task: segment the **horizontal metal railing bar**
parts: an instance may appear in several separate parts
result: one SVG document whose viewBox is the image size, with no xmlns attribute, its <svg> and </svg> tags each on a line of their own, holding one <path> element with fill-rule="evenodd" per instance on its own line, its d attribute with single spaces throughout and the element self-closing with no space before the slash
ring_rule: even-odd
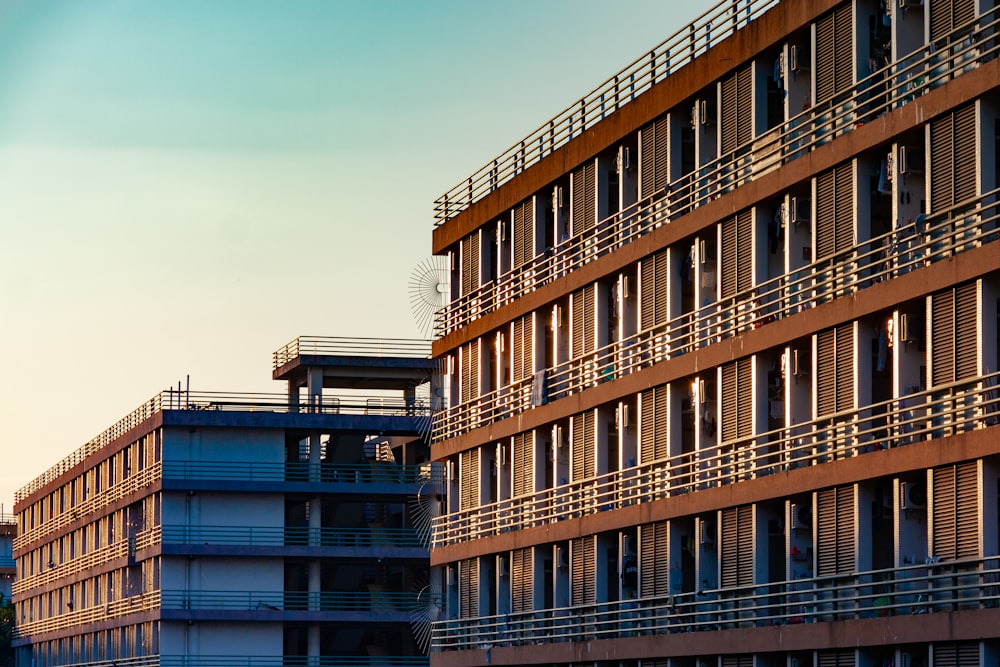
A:
<svg viewBox="0 0 1000 667">
<path fill-rule="evenodd" d="M 104 432 L 73 452 L 16 492 L 15 500 L 19 502 L 61 475 L 126 432 L 163 411 L 215 411 L 340 414 L 353 415 L 426 417 L 430 415 L 430 406 L 424 401 L 374 395 L 355 395 L 333 396 L 324 394 L 321 399 L 312 399 L 308 403 L 291 401 L 286 393 L 195 392 L 184 390 L 169 389 L 158 393 Z"/>
<path fill-rule="evenodd" d="M 532 165 L 648 90 L 656 83 L 682 68 L 696 57 L 777 5 L 777 0 L 723 0 L 599 85 L 591 91 L 438 198 L 434 204 L 435 226 L 440 225 Z"/>
<path fill-rule="evenodd" d="M 442 336 L 559 277 L 578 266 L 601 256 L 731 190 L 739 183 L 752 180 L 849 131 L 854 124 L 862 124 L 910 101 L 993 56 L 999 48 L 994 44 L 984 51 L 973 38 L 988 40 L 998 24 L 998 10 L 992 10 L 971 23 L 959 27 L 951 34 L 900 61 L 889 64 L 856 84 L 852 89 L 827 102 L 813 106 L 791 119 L 746 142 L 734 150 L 675 180 L 662 191 L 646 197 L 624 210 L 610 216 L 593 227 L 558 244 L 550 250 L 438 310 L 435 327 L 436 335 Z M 895 82 L 882 93 L 872 90 L 884 85 L 887 78 Z M 946 47 L 956 36 L 965 37 L 959 46 Z M 743 171 L 739 175 L 733 170 L 738 166 Z"/>
<path fill-rule="evenodd" d="M 419 603 L 417 592 L 371 591 L 332 591 L 318 592 L 296 591 L 255 591 L 163 590 L 161 594 L 161 609 L 217 610 L 276 611 L 358 611 L 388 610 L 407 611 L 416 608 Z"/>
<path fill-rule="evenodd" d="M 769 475 L 782 470 L 820 464 L 836 458 L 846 458 L 944 435 L 1000 424 L 1000 373 L 992 373 L 850 410 L 827 415 L 805 422 L 714 445 L 701 451 L 679 454 L 513 498 L 433 518 L 431 543 L 434 548 L 592 514 Z"/>
<path fill-rule="evenodd" d="M 382 461 L 373 461 L 361 464 L 321 463 L 315 464 L 304 461 L 280 462 L 192 461 L 167 460 L 162 462 L 163 479 L 200 480 L 240 480 L 252 482 L 268 481 L 281 482 L 292 481 L 296 482 L 307 481 L 367 484 L 396 484 L 441 483 L 444 478 L 444 468 L 442 463 L 430 463 L 411 465 L 403 465 Z"/>
<path fill-rule="evenodd" d="M 415 530 L 411 528 L 374 527 L 370 528 L 316 528 L 285 526 L 264 527 L 256 526 L 201 525 L 190 526 L 167 525 L 150 533 L 150 545 L 140 541 L 137 547 L 151 546 L 158 542 L 164 544 L 229 545 L 250 546 L 295 546 L 352 547 L 391 547 L 424 548 Z"/>
<path fill-rule="evenodd" d="M 943 612 L 958 609 L 1000 606 L 1000 557 L 995 556 L 942 562 L 932 558 L 924 564 L 737 587 L 722 588 L 601 603 L 435 622 L 432 631 L 432 650 L 464 650 L 499 644 L 513 646 L 531 643 L 543 638 L 547 641 L 580 641 L 591 639 L 783 624 Z"/>
<path fill-rule="evenodd" d="M 273 352 L 273 370 L 301 356 L 353 356 L 376 357 L 429 358 L 431 354 L 431 342 L 423 339 L 363 338 L 356 338 L 321 336 L 299 336 Z"/>
<path fill-rule="evenodd" d="M 126 557 L 128 552 L 128 539 L 120 539 L 110 544 L 89 550 L 85 553 L 73 555 L 66 559 L 52 562 L 51 566 L 47 566 L 35 574 L 20 576 L 13 582 L 12 589 L 14 593 L 20 594 L 35 588 L 48 585 L 60 579 L 70 577 L 89 568 L 106 565 L 116 559 Z M 145 538 L 140 534 L 140 540 Z"/>
<path fill-rule="evenodd" d="M 828 302 L 985 243 L 996 241 L 1000 207 L 995 204 L 1000 188 L 951 207 L 917 223 L 908 224 L 736 294 L 604 346 L 589 353 L 545 369 L 545 401 L 551 401 L 679 355 Z M 434 414 L 433 440 L 437 442 L 514 415 L 531 407 L 533 378 L 528 378 Z"/>
<path fill-rule="evenodd" d="M 95 624 L 101 621 L 113 619 L 136 613 L 149 611 L 158 608 L 160 603 L 159 591 L 153 591 L 87 607 L 74 609 L 36 620 L 31 618 L 18 620 L 14 630 L 16 638 L 57 631 L 69 628 Z"/>
<path fill-rule="evenodd" d="M 430 659 L 426 656 L 321 656 L 313 657 L 288 655 L 278 656 L 243 656 L 239 655 L 211 656 L 196 656 L 161 654 L 148 656 L 118 658 L 68 664 L 63 667 L 428 667 Z"/>
</svg>

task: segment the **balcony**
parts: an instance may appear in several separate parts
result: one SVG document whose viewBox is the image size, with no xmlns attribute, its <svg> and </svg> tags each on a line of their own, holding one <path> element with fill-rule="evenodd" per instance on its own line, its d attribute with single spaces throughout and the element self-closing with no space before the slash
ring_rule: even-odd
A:
<svg viewBox="0 0 1000 667">
<path fill-rule="evenodd" d="M 306 547 L 379 549 L 384 548 L 426 549 L 413 528 L 334 528 L 230 526 L 225 525 L 179 526 L 168 525 L 149 532 L 145 538 L 139 541 L 137 548 L 149 547 L 159 543 L 166 545 L 227 546 L 254 547 Z"/>
<path fill-rule="evenodd" d="M 740 628 L 939 613 L 960 610 L 1000 607 L 1000 557 L 994 556 L 984 559 L 938 562 L 881 570 L 758 584 L 748 587 L 709 590 L 577 606 L 435 622 L 432 632 L 432 651 L 479 649 L 485 646 L 521 646 L 544 642 L 570 642 Z"/>
<path fill-rule="evenodd" d="M 815 307 L 997 240 L 1000 214 L 995 204 L 1000 188 L 878 237 L 727 298 L 678 316 L 666 322 L 545 370 L 543 381 L 538 375 L 436 413 L 433 418 L 432 442 L 440 442 L 518 414 L 533 407 L 539 393 L 547 403 L 604 383 Z M 533 383 L 544 381 L 540 390 Z"/>
<path fill-rule="evenodd" d="M 767 476 L 779 472 L 906 445 L 1000 424 L 1000 372 L 973 379 L 945 385 L 896 399 L 830 415 L 792 426 L 722 443 L 702 451 L 681 454 L 572 483 L 438 517 L 432 522 L 432 549 L 580 517 Z"/>
<path fill-rule="evenodd" d="M 334 483 L 361 486 L 376 485 L 404 485 L 441 484 L 443 480 L 443 466 L 435 462 L 417 465 L 402 465 L 381 461 L 362 464 L 313 464 L 304 461 L 282 462 L 171 461 L 162 462 L 163 480 L 206 481 L 241 481 L 250 484 L 264 482 L 301 482 Z"/>
<path fill-rule="evenodd" d="M 295 656 L 243 656 L 237 655 L 215 656 L 196 656 L 161 654 L 149 656 L 107 659 L 82 663 L 66 663 L 65 667 L 428 667 L 429 660 L 428 656 L 321 656 L 317 657 Z"/>
<path fill-rule="evenodd" d="M 991 38 L 1000 23 L 1000 7 L 981 16 L 973 25 L 958 28 L 952 35 L 866 77 L 852 89 L 821 105 L 816 105 L 731 152 L 677 179 L 661 192 L 645 198 L 598 223 L 595 227 L 564 241 L 520 267 L 451 302 L 436 314 L 435 335 L 444 336 L 585 264 L 611 252 L 750 181 L 759 178 L 852 130 L 912 101 L 931 90 L 995 57 L 1000 46 Z"/>
<path fill-rule="evenodd" d="M 410 612 L 419 606 L 418 593 L 375 591 L 308 592 L 304 591 L 224 591 L 178 590 L 161 592 L 161 609 L 167 610 L 218 611 L 282 612 L 305 611 L 346 612 Z"/>
<path fill-rule="evenodd" d="M 777 0 L 724 0 L 634 61 L 573 104 L 438 198 L 434 204 L 436 227 L 455 216 L 511 179 L 639 96 L 710 49 L 778 4 Z"/>
</svg>

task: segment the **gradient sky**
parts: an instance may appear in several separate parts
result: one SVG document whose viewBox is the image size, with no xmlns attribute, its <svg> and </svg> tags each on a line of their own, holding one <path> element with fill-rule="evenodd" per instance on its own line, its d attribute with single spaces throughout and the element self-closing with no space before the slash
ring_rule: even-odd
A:
<svg viewBox="0 0 1000 667">
<path fill-rule="evenodd" d="M 16 490 L 156 393 L 191 375 L 191 390 L 282 391 L 270 378 L 272 351 L 298 335 L 419 337 L 406 291 L 409 275 L 430 252 L 433 199 L 701 12 L 710 3 L 663 0 L 362 1 L 278 0 L 0 0 L 0 348 L 4 353 L 0 390 L 0 502 L 9 513 Z"/>
</svg>

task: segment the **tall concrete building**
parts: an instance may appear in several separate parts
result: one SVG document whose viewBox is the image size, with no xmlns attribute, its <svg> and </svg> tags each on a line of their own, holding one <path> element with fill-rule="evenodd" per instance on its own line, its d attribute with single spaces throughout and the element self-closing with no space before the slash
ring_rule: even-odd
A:
<svg viewBox="0 0 1000 667">
<path fill-rule="evenodd" d="M 11 600 L 12 592 L 12 587 L 16 572 L 15 563 L 13 557 L 13 543 L 17 533 L 17 524 L 14 516 L 0 513 L 0 600 L 6 603 Z"/>
<path fill-rule="evenodd" d="M 1000 11 L 988 0 L 724 0 L 582 97 L 437 200 L 433 252 L 451 257 L 453 291 L 439 318 L 434 355 L 447 362 L 446 409 L 435 418 L 431 457 L 448 465 L 447 507 L 435 523 L 431 556 L 443 608 L 432 632 L 432 666 L 485 665 L 570 665 L 638 667 L 987 667 L 1000 661 L 998 486 L 1000 467 L 997 301 L 1000 296 L 1000 247 L 997 229 Z M 647 17 L 615 16 L 616 30 Z"/>
<path fill-rule="evenodd" d="M 427 342 L 398 340 L 362 340 L 309 337 L 296 339 L 274 353 L 274 379 L 287 383 L 287 392 L 272 394 L 195 393 L 183 387 L 162 392 L 17 492 L 15 509 L 21 528 L 14 549 L 18 577 L 14 589 L 18 628 L 18 665 L 37 667 L 72 665 L 254 666 L 324 665 L 419 667 L 428 663 L 413 636 L 414 611 L 427 600 L 428 550 L 419 533 L 427 518 L 421 513 L 441 490 L 440 467 L 428 463 L 428 405 L 420 396 L 433 368 Z"/>
</svg>

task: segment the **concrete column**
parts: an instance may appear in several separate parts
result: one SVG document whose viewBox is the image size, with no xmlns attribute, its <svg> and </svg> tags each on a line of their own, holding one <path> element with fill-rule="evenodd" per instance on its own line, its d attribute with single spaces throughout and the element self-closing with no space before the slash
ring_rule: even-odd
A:
<svg viewBox="0 0 1000 667">
<path fill-rule="evenodd" d="M 322 400 L 323 378 L 322 369 L 313 367 L 307 368 L 307 389 L 310 412 L 319 412 L 321 409 Z"/>
<path fill-rule="evenodd" d="M 287 383 L 287 391 L 289 407 L 289 412 L 294 413 L 299 412 L 299 399 L 298 384 L 293 380 L 289 380 Z"/>
</svg>

